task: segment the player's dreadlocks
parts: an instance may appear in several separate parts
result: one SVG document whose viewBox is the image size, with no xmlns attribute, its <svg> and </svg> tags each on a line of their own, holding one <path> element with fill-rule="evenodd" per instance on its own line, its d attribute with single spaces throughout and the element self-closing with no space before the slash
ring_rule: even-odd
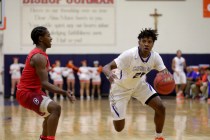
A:
<svg viewBox="0 0 210 140">
<path fill-rule="evenodd" d="M 42 26 L 37 26 L 39 27 L 36 27 L 32 30 L 31 35 L 31 39 L 33 40 L 33 44 L 34 44 L 38 45 L 39 43 L 39 36 L 44 36 L 45 32 L 46 34 L 47 28 Z"/>
<path fill-rule="evenodd" d="M 158 35 L 156 31 L 150 28 L 149 29 L 145 28 L 144 30 L 143 28 L 138 36 L 138 38 L 139 40 L 146 37 L 149 38 L 147 37 L 152 37 L 154 43 L 156 39 L 157 41 L 157 37 Z"/>
</svg>

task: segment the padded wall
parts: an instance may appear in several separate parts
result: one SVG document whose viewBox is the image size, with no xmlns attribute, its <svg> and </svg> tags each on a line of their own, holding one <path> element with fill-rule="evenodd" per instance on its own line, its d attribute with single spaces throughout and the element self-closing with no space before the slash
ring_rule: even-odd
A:
<svg viewBox="0 0 210 140">
<path fill-rule="evenodd" d="M 106 64 L 111 61 L 119 55 L 117 54 L 91 54 L 83 55 L 77 54 L 79 55 L 72 54 L 74 55 L 68 54 L 70 55 L 49 55 L 49 59 L 51 64 L 52 64 L 57 60 L 61 60 L 61 66 L 65 66 L 69 59 L 75 60 L 74 61 L 75 66 L 80 66 L 81 64 L 80 62 L 85 59 L 87 60 L 89 66 L 93 66 L 93 62 L 94 60 L 98 60 L 102 66 Z M 25 61 L 26 55 L 4 55 L 4 67 L 5 69 L 4 74 L 5 76 L 4 81 L 5 85 L 4 92 L 4 97 L 6 98 L 10 97 L 11 78 L 9 73 L 9 69 L 10 65 L 13 61 L 13 57 L 19 57 L 19 61 L 20 63 L 24 63 Z M 209 64 L 210 64 L 210 54 L 183 54 L 183 57 L 186 59 L 187 65 Z M 104 96 L 108 96 L 110 85 L 104 74 L 101 74 L 102 78 L 102 83 L 101 87 L 102 95 Z M 171 71 L 171 62 L 175 54 L 161 54 L 162 57 L 165 64 L 167 68 Z M 148 74 L 148 78 L 147 79 L 150 84 L 153 85 L 153 80 L 156 73 L 157 72 L 153 71 Z M 76 96 L 79 96 L 79 83 L 77 75 L 75 73 L 76 79 L 76 88 L 75 90 Z M 66 89 L 66 85 L 64 85 L 64 89 Z M 174 91 L 173 93 L 170 95 L 174 95 Z"/>
</svg>

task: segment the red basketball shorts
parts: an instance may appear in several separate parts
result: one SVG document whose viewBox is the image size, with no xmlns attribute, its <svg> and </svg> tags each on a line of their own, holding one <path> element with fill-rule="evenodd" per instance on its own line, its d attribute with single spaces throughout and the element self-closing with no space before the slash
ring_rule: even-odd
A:
<svg viewBox="0 0 210 140">
<path fill-rule="evenodd" d="M 16 96 L 17 100 L 21 106 L 22 105 L 25 108 L 32 110 L 39 114 L 41 116 L 45 117 L 49 115 L 48 110 L 47 112 L 47 107 L 48 105 L 52 100 L 47 96 L 46 95 L 43 91 L 39 90 L 41 91 L 29 91 L 17 90 Z"/>
</svg>

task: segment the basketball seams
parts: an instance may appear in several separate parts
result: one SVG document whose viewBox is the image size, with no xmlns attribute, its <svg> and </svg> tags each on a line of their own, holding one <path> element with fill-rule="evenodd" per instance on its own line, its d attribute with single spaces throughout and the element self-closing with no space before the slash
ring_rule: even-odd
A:
<svg viewBox="0 0 210 140">
<path fill-rule="evenodd" d="M 158 73 L 155 78 L 154 81 L 154 87 L 155 89 L 158 93 L 166 95 L 170 93 L 174 90 L 175 84 L 173 78 L 171 74 Z"/>
</svg>

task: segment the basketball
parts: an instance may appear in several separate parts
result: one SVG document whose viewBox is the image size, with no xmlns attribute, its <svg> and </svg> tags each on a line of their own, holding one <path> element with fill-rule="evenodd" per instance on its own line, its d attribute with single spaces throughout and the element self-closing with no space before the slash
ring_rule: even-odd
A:
<svg viewBox="0 0 210 140">
<path fill-rule="evenodd" d="M 155 89 L 159 94 L 166 95 L 170 94 L 174 89 L 175 87 L 175 82 L 172 75 L 169 72 L 168 74 L 164 73 L 158 73 L 155 78 L 154 81 L 154 87 Z"/>
</svg>

